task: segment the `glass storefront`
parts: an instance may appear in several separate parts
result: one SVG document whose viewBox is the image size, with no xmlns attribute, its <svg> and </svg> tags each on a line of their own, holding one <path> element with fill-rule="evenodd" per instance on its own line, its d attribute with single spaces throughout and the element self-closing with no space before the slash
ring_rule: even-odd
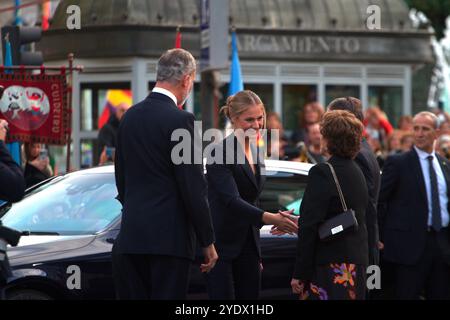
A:
<svg viewBox="0 0 450 320">
<path fill-rule="evenodd" d="M 82 139 L 80 141 L 80 167 L 85 168 L 98 165 L 99 159 L 101 152 L 97 137 L 99 130 L 99 126 L 103 125 L 108 120 L 110 113 L 107 108 L 111 109 L 122 102 L 130 103 L 130 98 L 131 94 L 130 87 L 130 83 L 126 82 L 110 83 L 81 83 L 80 94 L 80 131 Z M 111 95 L 112 90 L 119 90 L 114 92 L 114 96 Z"/>
<path fill-rule="evenodd" d="M 310 102 L 317 101 L 317 85 L 306 85 L 290 84 L 286 84 L 282 86 L 282 115 L 284 128 L 289 131 L 297 129 L 299 125 L 299 115 L 302 110 L 304 105 Z"/>
<path fill-rule="evenodd" d="M 326 91 L 326 98 L 325 107 L 336 98 L 345 97 L 354 97 L 360 99 L 361 99 L 360 88 L 360 86 L 350 85 L 326 85 L 325 89 Z"/>
<path fill-rule="evenodd" d="M 403 88 L 400 86 L 368 86 L 369 104 L 370 107 L 377 106 L 386 113 L 387 116 L 393 126 L 397 126 L 399 119 L 403 114 L 402 105 L 403 107 Z"/>
</svg>

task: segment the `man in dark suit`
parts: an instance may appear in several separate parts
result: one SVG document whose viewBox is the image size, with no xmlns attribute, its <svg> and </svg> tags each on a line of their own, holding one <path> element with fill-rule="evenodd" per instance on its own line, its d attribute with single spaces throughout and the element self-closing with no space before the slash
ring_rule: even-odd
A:
<svg viewBox="0 0 450 320">
<path fill-rule="evenodd" d="M 119 127 L 115 165 L 116 180 L 119 201 L 123 204 L 121 229 L 113 248 L 113 272 L 118 299 L 186 299 L 190 262 L 195 258 L 196 239 L 203 249 L 205 263 L 201 265 L 202 272 L 209 272 L 214 266 L 218 258 L 214 245 L 215 240 L 207 197 L 207 186 L 201 163 L 194 164 L 195 152 L 201 152 L 194 140 L 194 116 L 176 107 L 183 105 L 193 86 L 196 66 L 195 61 L 190 53 L 182 49 L 173 49 L 164 53 L 159 60 L 157 70 L 157 82 L 155 87 L 147 98 L 130 109 L 123 118 Z M 184 150 L 187 161 L 179 163 L 172 151 L 177 144 L 172 135 L 175 130 L 180 130 L 188 134 L 190 150 Z"/>
<path fill-rule="evenodd" d="M 384 258 L 395 265 L 395 281 L 397 297 L 401 299 L 418 299 L 423 293 L 427 299 L 449 299 L 450 277 L 449 260 L 450 256 L 449 235 L 449 201 L 450 163 L 434 151 L 434 145 L 438 135 L 439 120 L 435 115 L 429 112 L 421 112 L 415 116 L 413 121 L 414 139 L 414 147 L 411 151 L 389 157 L 384 165 L 380 192 L 379 215 L 382 242 L 384 243 Z"/>
<path fill-rule="evenodd" d="M 368 235 L 369 261 L 369 265 L 379 265 L 379 234 L 377 214 L 377 208 L 380 186 L 380 169 L 375 156 L 366 140 L 363 137 L 360 150 L 355 159 L 354 159 L 362 171 L 366 181 L 369 195 L 369 201 L 366 210 L 366 223 Z M 361 102 L 359 99 L 352 97 L 348 97 L 344 98 L 338 98 L 331 102 L 327 108 L 327 110 L 346 110 L 352 113 L 363 123 L 364 119 Z"/>
<path fill-rule="evenodd" d="M 25 188 L 25 181 L 21 167 L 13 160 L 8 150 L 5 145 L 5 141 L 8 128 L 8 124 L 7 121 L 0 119 L 0 200 L 13 202 L 21 200 L 24 194 Z"/>
</svg>

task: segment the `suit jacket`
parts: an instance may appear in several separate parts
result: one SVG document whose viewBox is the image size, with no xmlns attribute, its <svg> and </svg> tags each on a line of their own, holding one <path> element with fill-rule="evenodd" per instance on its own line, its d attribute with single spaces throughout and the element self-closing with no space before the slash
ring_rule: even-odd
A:
<svg viewBox="0 0 450 320">
<path fill-rule="evenodd" d="M 0 141 L 0 200 L 9 201 L 15 202 L 21 200 L 24 194 L 25 188 L 25 181 L 21 167 L 13 160 L 3 141 Z"/>
<path fill-rule="evenodd" d="M 115 165 L 116 183 L 118 191 L 118 199 L 123 205 L 121 229 L 115 244 L 117 253 L 166 255 L 194 259 L 197 238 L 201 247 L 206 247 L 215 241 L 207 196 L 207 186 L 200 155 L 200 163 L 192 165 L 195 152 L 202 152 L 194 148 L 194 115 L 178 109 L 174 102 L 167 96 L 157 93 L 151 93 L 147 98 L 130 109 L 124 116 L 119 127 Z M 173 164 L 172 152 L 184 156 L 191 164 Z M 189 136 L 171 140 L 172 133 L 178 128 Z M 180 145 L 184 145 L 188 148 L 180 152 Z"/>
<path fill-rule="evenodd" d="M 379 251 L 378 247 L 379 237 L 379 231 L 377 213 L 377 207 L 379 195 L 381 177 L 380 176 L 380 168 L 376 158 L 366 140 L 362 140 L 360 151 L 354 159 L 360 168 L 365 178 L 367 184 L 369 199 L 368 205 L 366 209 L 366 225 L 368 233 L 369 263 L 369 265 L 379 265 Z"/>
<path fill-rule="evenodd" d="M 324 221 L 343 212 L 342 206 L 332 174 L 327 164 L 317 164 L 309 170 L 308 183 L 301 203 L 298 234 L 297 257 L 293 277 L 305 281 L 313 279 L 315 265 L 325 265 L 331 263 L 350 263 L 362 265 L 368 265 L 368 244 L 365 212 L 368 202 L 368 196 L 367 185 L 363 174 L 357 164 L 353 160 L 332 156 L 329 161 L 333 166 L 338 179 L 348 208 L 354 210 L 359 226 L 357 231 L 347 231 L 331 240 L 323 241 L 318 238 L 318 227 Z"/>
<path fill-rule="evenodd" d="M 414 148 L 405 153 L 388 157 L 383 168 L 382 180 L 379 201 L 379 218 L 382 240 L 384 244 L 384 258 L 389 261 L 400 264 L 413 265 L 417 263 L 425 248 L 427 238 L 428 220 L 428 202 L 424 179 L 418 155 Z M 449 187 L 450 177 L 450 163 L 444 158 L 436 154 L 447 182 L 447 193 L 450 199 Z M 448 239 L 442 244 L 448 246 Z"/>
<path fill-rule="evenodd" d="M 214 146 L 206 166 L 207 172 L 209 202 L 211 207 L 214 229 L 216 233 L 216 248 L 221 259 L 233 259 L 238 256 L 248 237 L 250 232 L 252 236 L 259 254 L 260 254 L 259 239 L 259 230 L 263 224 L 262 219 L 263 210 L 257 207 L 259 203 L 259 198 L 265 179 L 263 158 L 257 156 L 257 151 L 253 149 L 254 159 L 258 159 L 254 174 L 236 137 L 233 134 Z M 213 157 L 221 156 L 225 160 L 221 163 L 212 163 Z M 240 156 L 245 162 L 238 162 Z"/>
</svg>

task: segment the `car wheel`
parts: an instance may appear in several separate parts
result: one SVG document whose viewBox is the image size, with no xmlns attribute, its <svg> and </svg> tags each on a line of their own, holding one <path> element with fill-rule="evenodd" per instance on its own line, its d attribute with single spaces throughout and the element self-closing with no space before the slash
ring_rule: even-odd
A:
<svg viewBox="0 0 450 320">
<path fill-rule="evenodd" d="M 11 291 L 13 292 L 7 294 L 7 300 L 53 300 L 53 298 L 46 294 L 35 290 L 23 289 L 24 290 L 19 290 Z"/>
</svg>

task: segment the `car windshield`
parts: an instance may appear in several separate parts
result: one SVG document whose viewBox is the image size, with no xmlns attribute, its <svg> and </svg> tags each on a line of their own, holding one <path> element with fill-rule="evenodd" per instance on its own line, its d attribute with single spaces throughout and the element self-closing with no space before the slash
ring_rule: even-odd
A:
<svg viewBox="0 0 450 320">
<path fill-rule="evenodd" d="M 263 190 L 260 197 L 260 202 L 262 209 L 271 212 L 278 212 L 278 210 L 294 210 L 293 214 L 300 215 L 299 210 L 307 182 L 307 176 L 303 175 L 280 171 L 276 171 L 272 170 L 267 172 L 267 179 Z"/>
<path fill-rule="evenodd" d="M 121 205 L 115 198 L 117 191 L 113 174 L 97 173 L 99 174 L 75 174 L 59 177 L 39 187 L 31 192 L 21 201 L 12 205 L 1 218 L 2 223 L 6 226 L 31 234 L 50 234 L 71 235 L 94 234 L 104 229 L 116 219 L 121 214 Z"/>
</svg>

